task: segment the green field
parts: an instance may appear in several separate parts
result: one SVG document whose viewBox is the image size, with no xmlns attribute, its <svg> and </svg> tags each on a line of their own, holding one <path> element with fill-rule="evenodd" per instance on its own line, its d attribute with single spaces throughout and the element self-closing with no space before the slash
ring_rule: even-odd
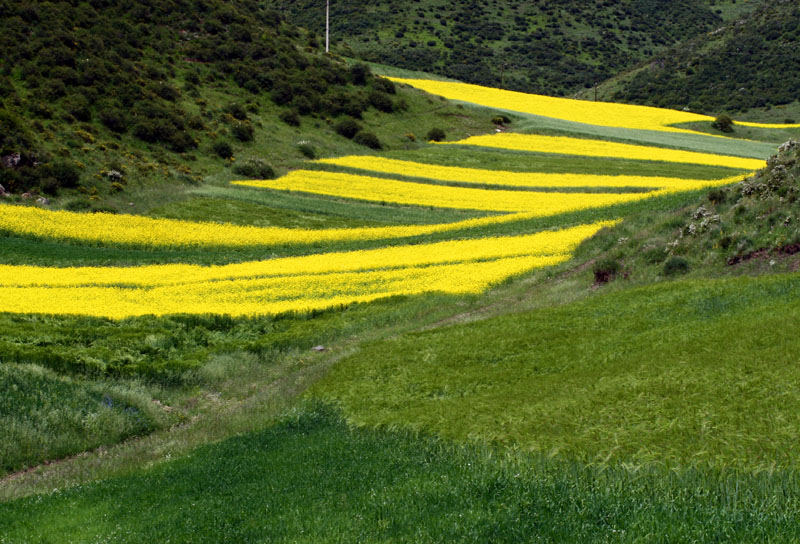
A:
<svg viewBox="0 0 800 544">
<path fill-rule="evenodd" d="M 440 440 L 405 433 L 351 429 L 329 408 L 316 406 L 296 412 L 271 429 L 242 436 L 198 449 L 181 459 L 147 469 L 137 474 L 0 505 L 0 542 L 88 542 L 102 539 L 118 542 L 165 541 L 178 542 L 346 542 L 559 542 L 579 540 L 589 542 L 690 542 L 695 541 L 795 542 L 800 523 L 797 513 L 797 473 L 777 471 L 744 474 L 730 471 L 589 466 L 524 454 L 507 454 L 478 446 L 455 446 Z"/>
<path fill-rule="evenodd" d="M 181 263 L 219 265 L 282 257 L 549 231 L 604 220 L 623 220 L 582 243 L 568 262 L 505 279 L 483 295 L 422 294 L 271 316 L 177 315 L 109 319 L 80 316 L 0 313 L 0 391 L 12 393 L 0 398 L 0 542 L 172 541 L 315 542 L 557 542 L 580 539 L 592 542 L 797 542 L 798 457 L 795 446 L 800 430 L 795 324 L 800 283 L 797 255 L 778 251 L 800 240 L 794 156 L 786 156 L 786 177 L 765 170 L 755 182 L 667 195 L 628 203 L 391 240 L 201 248 L 66 241 L 0 231 L 1 264 L 64 267 Z M 394 204 L 228 185 L 236 176 L 228 169 L 160 195 L 144 186 L 132 211 L 155 218 L 311 229 L 437 224 L 493 215 L 489 212 Z M 460 106 L 404 90 L 414 103 L 396 127 L 381 127 L 388 148 L 377 153 L 351 143 L 314 144 L 320 156 L 374 155 L 438 165 L 525 172 L 659 176 L 709 180 L 748 174 L 734 169 L 686 164 L 520 152 L 413 141 L 403 134 L 440 111 L 455 119 L 448 141 L 493 129 L 494 110 Z M 583 137 L 766 159 L 786 133 L 758 132 L 761 141 L 597 127 L 514 113 L 503 130 Z M 295 157 L 281 164 L 275 157 L 294 152 L 301 128 L 289 138 L 276 124 L 282 143 L 273 149 L 265 139 L 247 150 L 254 156 L 268 155 L 281 171 L 299 167 L 357 173 Z M 442 184 L 432 178 L 390 176 L 418 184 Z M 612 270 L 608 284 L 597 280 L 598 272 Z"/>
</svg>

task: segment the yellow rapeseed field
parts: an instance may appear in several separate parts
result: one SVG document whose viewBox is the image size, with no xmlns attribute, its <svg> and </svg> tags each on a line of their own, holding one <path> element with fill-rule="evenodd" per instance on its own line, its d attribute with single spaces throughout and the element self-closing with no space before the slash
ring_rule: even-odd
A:
<svg viewBox="0 0 800 544">
<path fill-rule="evenodd" d="M 531 114 L 588 124 L 613 127 L 676 132 L 692 132 L 670 126 L 674 124 L 701 121 L 713 121 L 712 117 L 687 112 L 643 106 L 601 102 L 593 102 L 510 91 L 462 83 L 415 79 L 392 78 L 396 82 L 410 85 L 430 93 L 450 99 L 473 103 L 484 106 Z"/>
<path fill-rule="evenodd" d="M 518 187 L 633 188 L 667 189 L 684 191 L 719 184 L 718 180 L 703 180 L 648 176 L 571 174 L 565 173 L 516 172 L 444 166 L 371 156 L 348 156 L 340 158 L 321 159 L 316 162 L 388 174 L 464 183 Z M 727 178 L 721 183 L 729 183 Z"/>
<path fill-rule="evenodd" d="M 240 185 L 273 189 L 288 190 L 363 200 L 422 206 L 430 206 L 459 209 L 506 212 L 527 212 L 539 217 L 590 208 L 600 207 L 647 198 L 656 193 L 563 193 L 475 189 L 418 183 L 341 173 L 298 170 L 274 180 L 259 180 L 234 182 Z"/>
<path fill-rule="evenodd" d="M 471 219 L 447 224 L 325 229 L 314 230 L 277 227 L 253 227 L 211 222 L 196 222 L 167 219 L 158 219 L 130 215 L 94 214 L 46 210 L 38 208 L 0 204 L 0 226 L 4 230 L 18 234 L 49 238 L 72 240 L 98 244 L 121 244 L 154 247 L 230 247 L 299 245 L 326 242 L 378 240 L 419 236 L 514 221 L 518 219 L 512 215 Z"/>
<path fill-rule="evenodd" d="M 373 271 L 318 274 L 210 281 L 181 285 L 130 288 L 115 286 L 37 287 L 0 287 L 0 307 L 6 312 L 20 313 L 75 314 L 107 317 L 115 319 L 143 315 L 194 314 L 226 314 L 234 316 L 250 316 L 319 309 L 358 302 L 366 302 L 393 295 L 410 295 L 434 292 L 458 294 L 477 293 L 507 278 L 538 267 L 554 265 L 567 259 L 567 255 L 511 257 L 493 260 Z"/>
<path fill-rule="evenodd" d="M 0 265 L 0 312 L 74 314 L 114 317 L 184 313 L 200 314 L 259 315 L 325 308 L 391 296 L 427 293 L 477 293 L 512 276 L 566 260 L 578 244 L 612 222 L 603 222 L 566 229 L 513 236 L 465 239 L 212 266 L 177 264 L 130 267 L 48 267 Z M 159 219 L 128 215 L 86 214 L 0 204 L 0 228 L 10 233 L 96 244 L 118 244 L 151 247 L 210 247 L 279 246 L 404 238 L 451 232 L 451 237 L 469 235 L 469 229 L 650 198 L 658 195 L 735 182 L 739 177 L 711 180 L 690 180 L 653 176 L 564 174 L 498 171 L 441 166 L 373 157 L 346 157 L 318 162 L 388 175 L 430 179 L 428 184 L 374 176 L 322 171 L 294 171 L 279 179 L 235 182 L 240 185 L 394 204 L 495 212 L 499 215 L 442 224 L 318 230 L 239 226 L 230 224 Z M 471 85 L 399 79 L 440 95 L 494 107 L 601 125 L 675 131 L 669 124 L 710 118 L 682 112 L 616 104 L 601 104 L 515 93 Z M 548 153 L 678 162 L 752 170 L 763 166 L 763 161 L 592 140 L 545 136 L 503 134 L 470 138 L 456 143 Z M 644 188 L 651 192 L 546 192 L 511 188 Z M 471 184 L 482 187 L 448 186 L 437 182 Z"/>
<path fill-rule="evenodd" d="M 450 99 L 496 108 L 587 124 L 612 127 L 688 133 L 694 131 L 675 127 L 671 125 L 690 122 L 713 121 L 713 117 L 682 111 L 636 105 L 587 101 L 523 93 L 463 83 L 417 79 L 389 78 L 396 82 L 408 84 L 424 91 Z M 772 124 L 741 122 L 736 123 L 745 126 L 771 128 L 796 128 L 800 125 L 792 124 Z"/>
<path fill-rule="evenodd" d="M 0 265 L 0 288 L 19 287 L 65 287 L 98 286 L 141 287 L 172 286 L 228 280 L 240 280 L 270 277 L 283 277 L 400 268 L 475 261 L 522 256 L 567 255 L 582 241 L 604 227 L 613 225 L 612 220 L 554 231 L 546 231 L 527 235 L 459 240 L 422 244 L 284 258 L 215 266 L 180 264 L 154 265 L 134 267 L 49 267 Z"/>
<path fill-rule="evenodd" d="M 178 313 L 248 315 L 257 315 L 316 309 L 357 302 L 364 302 L 388 296 L 429 292 L 454 293 L 478 293 L 492 284 L 534 268 L 556 264 L 566 259 L 577 244 L 612 222 L 601 222 L 557 231 L 547 231 L 523 236 L 495 237 L 277 259 L 219 266 L 204 266 L 177 264 L 134 267 L 84 267 L 62 268 L 27 266 L 0 266 L 0 307 L 4 311 L 20 313 L 74 314 L 121 318 L 147 314 L 161 315 Z"/>
<path fill-rule="evenodd" d="M 469 145 L 485 147 L 567 155 L 616 158 L 684 163 L 735 168 L 747 170 L 756 170 L 764 167 L 765 160 L 661 148 L 596 140 L 566 137 L 509 133 L 475 136 L 457 142 L 444 142 L 440 145 Z"/>
</svg>

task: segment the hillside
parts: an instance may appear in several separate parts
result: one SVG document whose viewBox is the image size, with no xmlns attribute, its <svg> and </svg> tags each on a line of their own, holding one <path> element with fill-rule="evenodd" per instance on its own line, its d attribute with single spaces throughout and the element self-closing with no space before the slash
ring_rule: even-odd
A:
<svg viewBox="0 0 800 544">
<path fill-rule="evenodd" d="M 635 1 L 609 0 L 595 3 L 567 0 L 552 2 L 446 2 L 442 0 L 357 1 L 351 2 L 332 2 L 331 7 L 332 50 L 342 55 L 414 70 L 422 70 L 477 84 L 559 96 L 592 86 L 671 46 L 720 26 L 724 17 L 739 15 L 742 4 L 691 0 L 669 1 Z M 321 39 L 324 35 L 324 6 L 310 0 L 292 1 L 276 0 L 273 5 L 284 10 L 290 20 L 316 33 Z"/>
<path fill-rule="evenodd" d="M 0 46 L 4 61 L 0 77 L 0 183 L 8 193 L 71 197 L 70 208 L 146 212 L 151 207 L 150 192 L 161 204 L 183 189 L 204 181 L 232 176 L 271 177 L 316 155 L 354 147 L 408 144 L 403 135 L 419 128 L 418 116 L 435 108 L 417 93 L 402 91 L 398 94 L 392 82 L 374 76 L 362 65 L 351 67 L 321 52 L 319 41 L 285 22 L 279 12 L 248 1 L 225 2 L 214 0 L 167 2 L 30 2 L 3 0 L 0 4 Z M 457 118 L 440 116 L 437 123 L 447 130 L 470 125 L 469 111 Z M 335 128 L 346 118 L 351 129 L 344 138 Z M 484 131 L 493 127 L 485 118 Z"/>
<path fill-rule="evenodd" d="M 737 133 L 706 133 L 716 118 L 687 111 L 522 93 L 370 64 L 320 53 L 320 36 L 292 26 L 259 3 L 193 0 L 152 3 L 81 2 L 27 5 L 0 0 L 12 60 L 3 101 L 3 183 L 14 191 L 0 202 L 0 542 L 509 542 L 795 542 L 800 531 L 800 378 L 797 368 L 800 279 L 800 125 L 734 121 Z M 594 4 L 596 8 L 665 9 L 696 5 L 660 1 Z M 747 8 L 731 0 L 704 7 L 718 19 L 735 20 Z M 112 85 L 88 78 L 98 65 Z M 267 56 L 249 54 L 259 47 L 274 47 Z M 65 92 L 46 101 L 43 88 Z"/>
<path fill-rule="evenodd" d="M 755 108 L 768 109 L 796 101 L 800 91 L 800 6 L 792 0 L 781 0 L 765 4 L 748 16 L 690 40 L 658 55 L 644 66 L 614 84 L 615 90 L 610 96 L 613 100 L 695 111 L 723 113 L 741 112 Z M 776 120 L 781 123 L 785 119 L 777 116 Z"/>
</svg>

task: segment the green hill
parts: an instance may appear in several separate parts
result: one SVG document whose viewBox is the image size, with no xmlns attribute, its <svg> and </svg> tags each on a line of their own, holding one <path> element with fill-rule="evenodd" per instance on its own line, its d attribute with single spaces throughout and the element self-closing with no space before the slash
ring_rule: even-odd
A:
<svg viewBox="0 0 800 544">
<path fill-rule="evenodd" d="M 432 72 L 472 83 L 552 95 L 562 95 L 594 85 L 673 45 L 720 26 L 724 17 L 737 15 L 746 3 L 712 2 L 694 0 L 664 1 L 653 0 L 586 2 L 567 0 L 552 2 L 448 2 L 441 0 L 409 1 L 356 1 L 331 3 L 332 50 L 343 55 L 404 68 Z M 292 1 L 276 0 L 275 5 L 286 11 L 290 20 L 321 35 L 324 31 L 324 5 L 311 0 Z"/>
<path fill-rule="evenodd" d="M 148 211 L 147 192 L 156 192 L 160 204 L 181 188 L 231 172 L 238 177 L 271 177 L 316 154 L 359 147 L 409 143 L 403 135 L 421 128 L 417 117 L 433 108 L 418 92 L 397 90 L 391 82 L 373 76 L 363 65 L 348 67 L 342 60 L 323 54 L 318 40 L 285 22 L 280 13 L 255 2 L 210 0 L 167 2 L 30 2 L 3 0 L 0 4 L 0 46 L 4 60 L 0 74 L 0 186 L 16 195 L 29 192 L 50 197 L 65 192 L 73 196 L 72 209 Z M 469 111 L 458 117 L 438 118 L 445 130 L 471 123 Z M 353 141 L 337 133 L 336 122 L 348 118 L 355 130 L 347 134 Z M 492 126 L 487 117 L 483 131 Z M 353 139 L 359 128 L 365 133 Z"/>
<path fill-rule="evenodd" d="M 764 5 L 748 16 L 677 46 L 657 56 L 646 65 L 615 84 L 617 91 L 611 96 L 614 101 L 632 102 L 672 108 L 688 108 L 693 111 L 712 112 L 734 112 L 757 108 L 767 109 L 795 101 L 800 93 L 800 8 L 793 0 L 779 0 Z M 785 118 L 778 116 L 775 120 L 783 123 Z"/>
</svg>

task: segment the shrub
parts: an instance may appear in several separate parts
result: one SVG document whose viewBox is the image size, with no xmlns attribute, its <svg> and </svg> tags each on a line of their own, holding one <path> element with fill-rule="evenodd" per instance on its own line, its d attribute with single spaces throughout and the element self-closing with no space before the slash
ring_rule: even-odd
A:
<svg viewBox="0 0 800 544">
<path fill-rule="evenodd" d="M 435 141 L 437 142 L 442 141 L 447 137 L 443 129 L 436 127 L 428 131 L 426 138 L 428 142 L 429 141 Z"/>
<path fill-rule="evenodd" d="M 54 178 L 60 187 L 67 188 L 73 188 L 77 186 L 80 180 L 80 169 L 72 161 L 56 161 L 46 167 L 48 177 Z"/>
<path fill-rule="evenodd" d="M 47 177 L 40 180 L 39 184 L 39 188 L 42 193 L 51 196 L 56 196 L 60 187 L 59 183 L 56 179 L 51 177 Z"/>
<path fill-rule="evenodd" d="M 253 179 L 272 179 L 276 176 L 274 170 L 271 166 L 261 159 L 252 158 L 240 164 L 237 164 L 232 170 L 238 175 Z"/>
<path fill-rule="evenodd" d="M 85 200 L 71 200 L 65 204 L 64 209 L 69 211 L 78 212 L 87 211 L 92 208 L 91 204 Z"/>
<path fill-rule="evenodd" d="M 76 119 L 83 122 L 87 122 L 90 121 L 92 116 L 89 101 L 84 95 L 71 95 L 65 99 L 63 105 L 65 110 Z"/>
<path fill-rule="evenodd" d="M 508 124 L 512 121 L 511 120 L 508 116 L 504 115 L 500 115 L 494 116 L 492 119 L 492 123 L 496 125 L 503 125 Z"/>
<path fill-rule="evenodd" d="M 371 70 L 367 65 L 358 63 L 352 66 L 349 71 L 350 73 L 350 78 L 353 83 L 357 85 L 366 85 L 367 81 L 371 75 Z"/>
<path fill-rule="evenodd" d="M 180 93 L 178 89 L 166 83 L 160 83 L 153 89 L 156 94 L 160 97 L 168 101 L 173 102 L 177 101 L 180 97 Z"/>
<path fill-rule="evenodd" d="M 122 110 L 115 108 L 107 108 L 109 109 L 104 109 L 99 113 L 99 117 L 102 124 L 115 133 L 124 133 L 127 129 L 127 120 L 125 114 Z"/>
<path fill-rule="evenodd" d="M 677 256 L 672 256 L 664 263 L 663 272 L 664 276 L 670 276 L 684 274 L 688 272 L 690 268 L 689 261 L 685 258 Z"/>
<path fill-rule="evenodd" d="M 730 116 L 723 114 L 716 118 L 714 122 L 712 123 L 712 127 L 723 132 L 729 133 L 733 131 L 733 120 Z"/>
<path fill-rule="evenodd" d="M 593 267 L 594 279 L 595 283 L 600 284 L 606 283 L 614 279 L 620 270 L 620 264 L 615 258 L 608 258 L 596 261 Z"/>
<path fill-rule="evenodd" d="M 374 91 L 369 94 L 368 99 L 369 103 L 378 110 L 387 113 L 392 113 L 394 110 L 394 104 L 391 98 L 385 93 L 378 91 Z"/>
<path fill-rule="evenodd" d="M 360 130 L 353 138 L 354 142 L 377 150 L 382 148 L 382 144 L 378 138 L 374 133 L 368 132 L 364 130 Z"/>
<path fill-rule="evenodd" d="M 294 92 L 291 86 L 285 82 L 280 82 L 275 84 L 271 93 L 271 96 L 274 103 L 278 105 L 284 105 L 289 103 L 292 99 L 294 95 Z"/>
<path fill-rule="evenodd" d="M 722 189 L 713 189 L 708 193 L 707 197 L 710 202 L 715 205 L 721 204 L 725 201 L 726 197 L 725 191 Z"/>
<path fill-rule="evenodd" d="M 645 261 L 650 264 L 659 264 L 663 262 L 667 254 L 663 248 L 652 248 L 644 251 L 642 255 Z"/>
<path fill-rule="evenodd" d="M 383 92 L 389 94 L 396 94 L 396 86 L 393 81 L 382 77 L 375 77 L 372 82 L 372 85 L 375 90 Z"/>
<path fill-rule="evenodd" d="M 212 147 L 212 151 L 221 158 L 226 159 L 233 157 L 233 150 L 231 145 L 227 141 L 221 140 L 214 143 Z"/>
<path fill-rule="evenodd" d="M 234 123 L 230 130 L 232 135 L 237 139 L 242 142 L 248 142 L 254 140 L 254 129 L 253 125 L 249 122 L 238 122 Z"/>
<path fill-rule="evenodd" d="M 232 116 L 236 119 L 242 121 L 247 120 L 247 113 L 245 109 L 242 105 L 234 103 L 227 106 L 224 111 Z"/>
<path fill-rule="evenodd" d="M 295 110 L 301 115 L 306 115 L 310 113 L 315 109 L 310 99 L 304 95 L 297 95 L 291 102 L 291 107 Z"/>
<path fill-rule="evenodd" d="M 298 114 L 295 110 L 287 110 L 282 112 L 279 116 L 280 120 L 291 126 L 300 126 L 300 118 Z"/>
<path fill-rule="evenodd" d="M 316 154 L 315 150 L 311 144 L 307 142 L 299 142 L 298 145 L 298 150 L 307 158 L 312 160 L 316 158 Z"/>
<path fill-rule="evenodd" d="M 357 122 L 353 119 L 349 118 L 345 118 L 340 121 L 335 125 L 334 129 L 338 134 L 347 138 L 352 139 L 358 132 L 362 130 L 362 126 Z"/>
</svg>

